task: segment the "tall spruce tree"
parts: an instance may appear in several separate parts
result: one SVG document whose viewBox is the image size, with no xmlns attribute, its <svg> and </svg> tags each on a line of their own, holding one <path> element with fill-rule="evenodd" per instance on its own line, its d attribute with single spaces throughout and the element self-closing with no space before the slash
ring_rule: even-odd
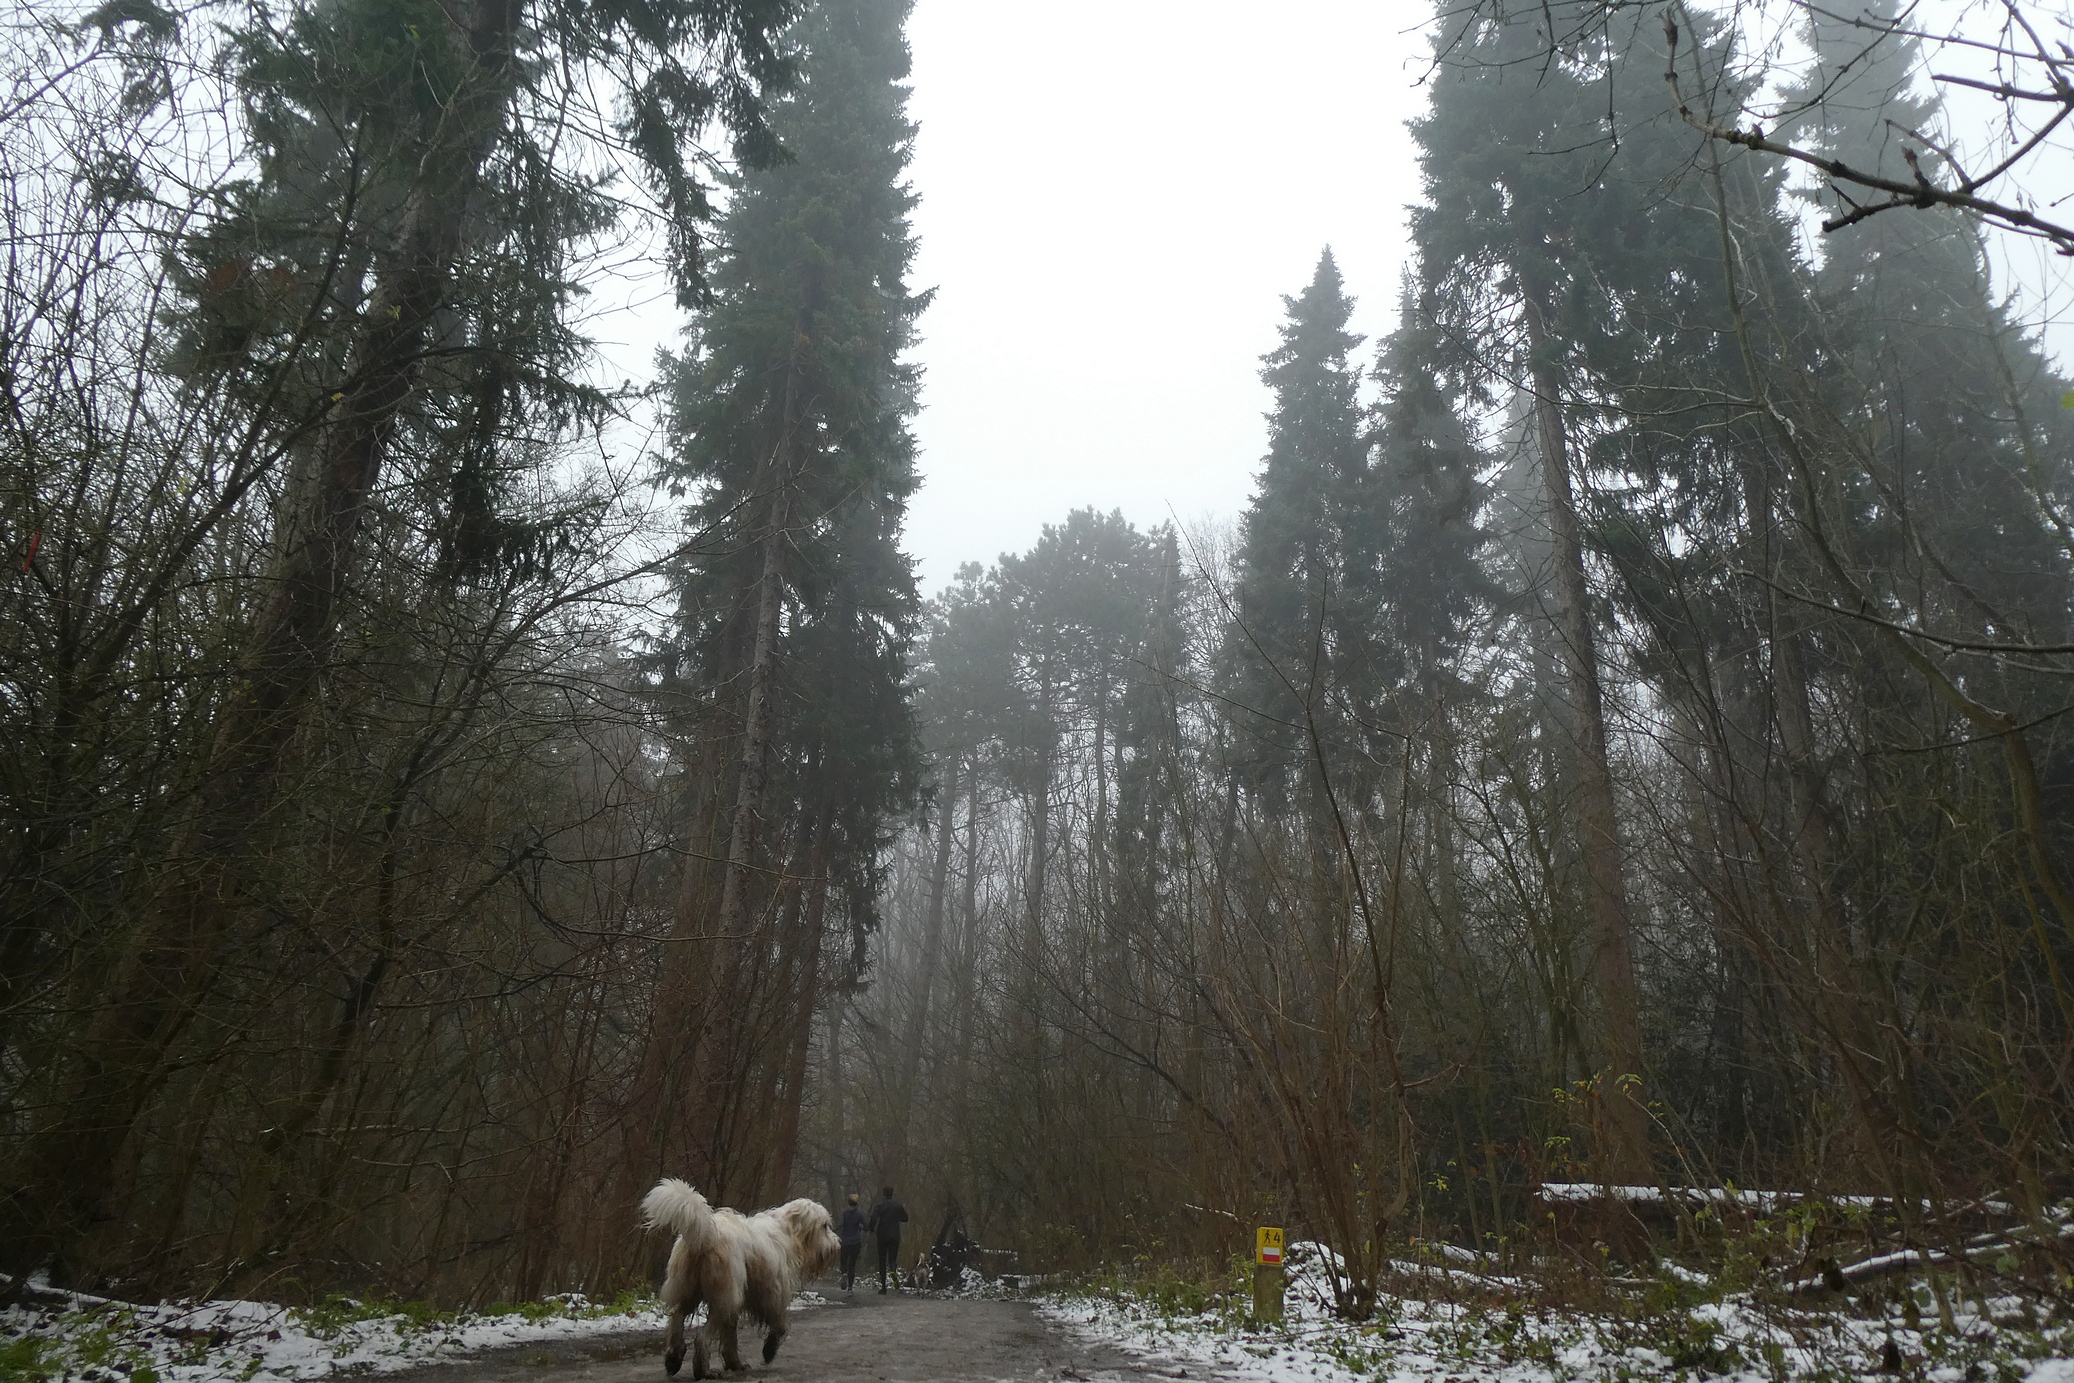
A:
<svg viewBox="0 0 2074 1383">
<path fill-rule="evenodd" d="M 1460 402 L 1433 366 L 1441 347 L 1431 305 L 1408 286 L 1400 308 L 1399 325 L 1381 345 L 1374 374 L 1384 393 L 1374 412 L 1374 452 L 1367 498 L 1370 559 L 1368 570 L 1349 574 L 1350 583 L 1359 580 L 1357 604 L 1375 612 L 1372 641 L 1397 652 L 1405 678 L 1431 710 L 1443 694 L 1442 684 L 1480 610 L 1498 595 L 1479 557 L 1490 538 L 1481 525 L 1486 488 L 1479 474 L 1486 463 L 1461 415 Z"/>
<path fill-rule="evenodd" d="M 1322 799 L 1334 790 L 1364 795 L 1368 780 L 1323 782 L 1321 774 L 1350 772 L 1353 717 L 1345 714 L 1345 695 L 1380 679 L 1368 664 L 1370 613 L 1357 602 L 1373 593 L 1362 575 L 1374 544 L 1366 489 L 1368 446 L 1358 392 L 1361 371 L 1349 358 L 1362 339 L 1346 329 L 1354 307 L 1328 248 L 1302 294 L 1288 298 L 1280 345 L 1264 357 L 1261 375 L 1274 397 L 1268 418 L 1270 446 L 1242 523 L 1233 594 L 1234 622 L 1228 655 L 1232 698 L 1260 714 L 1240 718 L 1240 770 L 1274 801 L 1293 791 L 1322 831 L 1330 814 Z"/>
<path fill-rule="evenodd" d="M 1843 610 L 1888 609 L 1899 626 L 2008 645 L 2065 640 L 2074 557 L 2067 521 L 2074 422 L 2057 404 L 2065 384 L 1996 297 L 1977 225 L 1937 209 L 1876 216 L 1823 237 L 1820 262 L 1768 328 L 1786 343 L 1758 385 L 1797 430 L 1768 438 L 1792 463 L 1791 485 L 1776 503 L 1808 538 L 1786 581 Z M 1916 897 L 1951 888 L 1951 871 L 1985 866 L 2002 877 L 1943 918 L 1950 944 L 1966 950 L 2025 928 L 2038 940 L 1995 968 L 2012 999 L 2008 1028 L 2022 1030 L 2024 1011 L 2065 1007 L 2052 973 L 2069 961 L 2074 904 L 2062 862 L 2069 834 L 2064 800 L 2050 785 L 2067 774 L 2068 739 L 2055 720 L 2059 679 L 2022 659 L 1969 656 L 1877 626 L 1822 618 L 1800 609 L 1779 666 L 1794 791 L 1807 808 L 1806 841 L 1824 857 L 1819 882 L 1826 948 L 1854 966 L 1867 1063 L 1845 1044 L 1837 1065 L 1867 1096 L 1866 1162 L 1903 1196 L 1932 1179 L 1917 1153 L 1945 1130 L 1916 1090 L 1925 1068 L 1953 1058 L 1930 1044 L 1898 1041 L 1892 1013 L 1924 1007 L 1958 976 L 1887 963 L 1917 929 L 1889 905 L 1896 863 L 1865 849 L 1870 821 L 1912 845 L 1897 856 Z M 1790 122 L 1794 139 L 1841 161 L 1892 174 L 1909 166 L 1904 151 L 1942 180 L 1941 156 L 1902 132 L 1936 133 L 1943 114 L 1921 91 L 1922 57 L 1913 40 L 1893 34 L 1871 41 L 1837 17 L 1815 14 L 1807 34 L 1816 62 L 1792 100 L 1811 100 Z M 1959 822 L 1916 805 L 1931 796 L 1981 791 L 2007 801 L 2008 818 L 1955 860 L 1943 852 Z M 1908 744 L 1929 753 L 1918 774 L 1875 754 L 1852 765 L 1825 747 L 1847 737 Z M 2009 1043 L 2001 1081 L 2025 1064 L 2021 1044 Z M 1823 708 L 1851 706 L 1854 726 Z M 2040 930 L 2041 911 L 2060 925 Z"/>
<path fill-rule="evenodd" d="M 2061 382 L 1997 297 L 1976 226 L 1952 211 L 1935 210 L 1926 215 L 1880 215 L 1824 237 L 1810 305 L 1820 317 L 1832 406 L 1862 425 L 1867 508 L 1854 536 L 1868 559 L 1904 576 L 1886 592 L 1915 605 L 1925 626 L 2044 643 L 2064 642 L 2069 616 L 2068 446 L 2074 429 L 2058 405 Z M 1885 176 L 1906 176 L 1904 153 L 1941 179 L 1941 156 L 1903 131 L 1935 132 L 1944 121 L 1938 101 L 1915 94 L 1923 62 L 1916 40 L 1898 35 L 1871 40 L 1843 18 L 1815 11 L 1806 34 L 1816 60 L 1801 87 L 1786 96 L 1808 102 L 1788 130 L 1818 153 Z M 1878 24 L 1895 23 L 1890 8 L 1873 14 Z"/>
<path fill-rule="evenodd" d="M 1396 329 L 1381 343 L 1374 375 L 1383 393 L 1372 415 L 1373 439 L 1366 530 L 1373 535 L 1367 561 L 1349 570 L 1347 581 L 1357 607 L 1369 611 L 1370 677 L 1380 680 L 1363 700 L 1374 759 L 1401 755 L 1396 783 L 1383 783 L 1383 794 L 1396 803 L 1389 876 L 1391 926 L 1402 927 L 1414 909 L 1406 899 L 1423 899 L 1432 938 L 1464 936 L 1452 793 L 1458 770 L 1457 728 L 1475 695 L 1461 670 L 1471 633 L 1498 603 L 1500 594 L 1483 561 L 1491 537 L 1483 525 L 1487 489 L 1479 473 L 1488 460 L 1474 442 L 1458 403 L 1432 365 L 1438 354 L 1433 314 L 1407 286 Z"/>
<path fill-rule="evenodd" d="M 902 359 L 925 299 L 908 292 L 913 197 L 902 179 L 914 130 L 905 114 L 907 0 L 829 0 L 813 7 L 789 35 L 802 81 L 771 117 L 790 161 L 737 180 L 713 277 L 717 297 L 675 372 L 675 416 L 667 479 L 691 497 L 686 524 L 715 536 L 680 573 L 676 658 L 694 747 L 687 767 L 686 868 L 672 948 L 651 1030 L 647 1081 L 655 1103 L 628 1151 L 633 1182 L 667 1167 L 688 1169 L 709 1194 L 739 1203 L 780 1187 L 791 1149 L 769 1145 L 771 1115 L 758 1104 L 773 1051 L 798 1051 L 817 994 L 818 932 L 804 922 L 788 937 L 773 927 L 794 892 L 845 882 L 838 899 L 850 923 L 865 925 L 884 826 L 912 785 L 912 735 L 902 661 L 918 615 L 911 568 L 896 546 L 906 499 L 916 484 L 909 421 L 915 406 L 916 371 Z"/>
<path fill-rule="evenodd" d="M 165 789 L 187 805 L 136 913 L 95 919 L 96 1003 L 43 1073 L 38 1116 L 5 1173 L 22 1192 L 0 1200 L 0 1270 L 52 1263 L 60 1277 L 110 1258 L 137 1266 L 120 1204 L 130 1186 L 134 1130 L 186 1059 L 178 1056 L 245 940 L 281 925 L 277 830 L 301 814 L 286 806 L 355 626 L 355 602 L 392 574 L 371 568 L 385 491 L 443 535 L 445 589 L 535 563 L 555 542 L 514 513 L 521 476 L 598 399 L 567 383 L 584 345 L 571 321 L 576 256 L 614 220 L 614 202 L 552 153 L 571 133 L 569 79 L 612 76 L 626 115 L 618 130 L 589 133 L 627 139 L 670 228 L 671 266 L 686 302 L 700 294 L 699 227 L 710 218 L 694 144 L 717 118 L 749 162 L 770 154 L 759 93 L 785 75 L 771 42 L 795 9 L 792 0 L 643 0 L 606 4 L 499 0 L 443 5 L 391 0 L 344 0 L 245 10 L 217 56 L 233 98 L 226 161 L 250 176 L 217 187 L 167 241 L 163 327 L 178 340 L 151 363 L 220 405 L 191 484 L 208 499 L 163 542 L 147 543 L 137 592 L 106 612 L 67 717 L 108 698 L 199 556 L 218 543 L 239 550 L 260 497 L 274 491 L 270 532 L 233 562 L 236 630 L 204 746 Z M 136 22 L 170 45 L 181 21 L 152 5 L 102 14 L 109 30 Z M 140 164 L 127 154 L 118 197 L 153 204 Z M 167 94 L 156 81 L 136 89 L 147 107 Z"/>
<path fill-rule="evenodd" d="M 1595 1040 L 1588 1058 L 1604 1100 L 1594 1164 L 1612 1182 L 1650 1182 L 1649 1118 L 1637 1085 L 1646 1069 L 1634 959 L 1637 912 L 1626 875 L 1626 849 L 1611 766 L 1599 608 L 1589 551 L 1594 500 L 1589 459 L 1607 383 L 1632 379 L 1670 314 L 1661 310 L 1693 276 L 1691 227 L 1663 215 L 1662 176 L 1679 161 L 1674 145 L 1693 142 L 1667 120 L 1635 117 L 1662 104 L 1616 98 L 1619 142 L 1580 135 L 1606 126 L 1606 82 L 1633 82 L 1637 68 L 1621 58 L 1637 33 L 1629 19 L 1620 33 L 1594 20 L 1595 6 L 1576 2 L 1507 17 L 1463 13 L 1444 20 L 1434 42 L 1444 62 L 1430 114 L 1414 124 L 1429 200 L 1412 218 L 1424 295 L 1446 346 L 1439 362 L 1466 396 L 1494 399 L 1515 386 L 1524 398 L 1548 536 L 1547 625 L 1560 663 L 1584 900 L 1586 965 L 1596 998 Z"/>
</svg>

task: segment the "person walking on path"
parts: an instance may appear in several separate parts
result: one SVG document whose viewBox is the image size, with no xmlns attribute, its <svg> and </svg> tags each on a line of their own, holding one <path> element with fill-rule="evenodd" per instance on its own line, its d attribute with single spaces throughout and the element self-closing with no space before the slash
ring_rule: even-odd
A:
<svg viewBox="0 0 2074 1383">
<path fill-rule="evenodd" d="M 853 1192 L 848 1195 L 847 1207 L 843 1210 L 838 1228 L 840 1246 L 840 1271 L 843 1291 L 853 1295 L 857 1264 L 862 1250 L 867 1218 L 859 1206 L 859 1195 Z"/>
<path fill-rule="evenodd" d="M 902 1224 L 909 1218 L 903 1204 L 896 1199 L 891 1185 L 883 1187 L 883 1199 L 875 1205 L 866 1224 L 874 1234 L 877 1246 L 880 1294 L 886 1294 L 889 1273 L 894 1287 L 899 1285 L 897 1268 Z"/>
</svg>

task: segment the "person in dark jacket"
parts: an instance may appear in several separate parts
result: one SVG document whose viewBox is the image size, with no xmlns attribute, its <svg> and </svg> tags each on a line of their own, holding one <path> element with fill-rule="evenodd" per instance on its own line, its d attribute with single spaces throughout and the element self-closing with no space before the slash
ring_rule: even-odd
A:
<svg viewBox="0 0 2074 1383">
<path fill-rule="evenodd" d="M 840 1273 L 844 1292 L 853 1294 L 856 1269 L 863 1245 L 867 1218 L 859 1206 L 859 1195 L 853 1192 L 848 1195 L 848 1203 L 841 1216 L 838 1227 L 838 1236 L 840 1244 Z"/>
<path fill-rule="evenodd" d="M 889 1274 L 894 1287 L 898 1287 L 897 1267 L 900 1243 L 901 1225 L 909 1218 L 906 1209 L 895 1197 L 893 1187 L 887 1185 L 883 1190 L 883 1199 L 874 1206 L 866 1225 L 875 1236 L 878 1253 L 879 1294 L 887 1293 Z"/>
</svg>

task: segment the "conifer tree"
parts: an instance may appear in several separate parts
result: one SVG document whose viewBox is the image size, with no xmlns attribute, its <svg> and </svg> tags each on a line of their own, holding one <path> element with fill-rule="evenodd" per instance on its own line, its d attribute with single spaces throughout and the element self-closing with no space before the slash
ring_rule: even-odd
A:
<svg viewBox="0 0 2074 1383">
<path fill-rule="evenodd" d="M 1346 330 L 1353 309 L 1330 249 L 1325 250 L 1305 291 L 1284 301 L 1288 312 L 1278 347 L 1264 357 L 1261 377 L 1274 395 L 1269 421 L 1270 448 L 1242 523 L 1233 597 L 1235 622 L 1229 649 L 1233 700 L 1260 713 L 1240 720 L 1240 761 L 1255 784 L 1277 798 L 1293 789 L 1316 809 L 1315 822 L 1326 821 L 1319 793 L 1350 784 L 1322 785 L 1311 733 L 1318 732 L 1335 769 L 1346 768 L 1349 719 L 1333 704 L 1349 683 L 1378 680 L 1365 664 L 1371 612 L 1360 607 L 1362 554 L 1374 549 L 1367 495 L 1367 441 L 1357 392 L 1361 373 L 1349 357 L 1362 339 Z"/>
<path fill-rule="evenodd" d="M 843 902 L 855 924 L 868 925 L 870 881 L 887 819 L 911 784 L 911 732 L 901 663 L 917 617 L 912 572 L 896 546 L 906 499 L 915 484 L 911 417 L 917 376 L 903 358 L 924 299 L 908 292 L 913 197 L 902 180 L 913 130 L 905 114 L 907 0 L 829 0 L 813 7 L 789 35 L 802 80 L 770 121 L 790 160 L 740 177 L 722 229 L 725 248 L 712 274 L 716 297 L 675 373 L 675 419 L 667 479 L 691 498 L 686 524 L 715 535 L 680 574 L 677 656 L 697 748 L 688 769 L 687 874 L 676 921 L 680 936 L 718 938 L 673 949 L 652 1029 L 648 1079 L 658 1097 L 646 1133 L 630 1151 L 632 1180 L 684 1165 L 710 1195 L 750 1200 L 790 1154 L 753 1146 L 768 1119 L 754 1107 L 761 1054 L 744 1010 L 795 1038 L 812 1016 L 812 965 L 761 965 L 782 939 L 771 936 L 772 891 L 803 886 L 777 866 L 789 849 L 810 866 L 805 888 L 847 879 Z"/>
<path fill-rule="evenodd" d="M 1478 558 L 1489 540 L 1480 520 L 1486 492 L 1479 473 L 1486 461 L 1465 426 L 1458 404 L 1433 365 L 1441 350 L 1431 306 L 1407 287 L 1397 329 L 1381 344 L 1375 374 L 1384 394 L 1374 413 L 1374 450 L 1367 498 L 1373 567 L 1366 577 L 1375 594 L 1361 604 L 1376 611 L 1374 641 L 1398 652 L 1406 680 L 1430 701 L 1441 693 L 1437 681 L 1455 661 L 1479 608 L 1498 594 Z"/>
<path fill-rule="evenodd" d="M 1868 560 L 1912 574 L 1935 593 L 1921 598 L 1920 617 L 1933 626 L 2047 643 L 2064 642 L 2069 610 L 2067 516 L 2071 471 L 2065 460 L 2074 431 L 2059 405 L 2060 381 L 1997 300 L 1976 225 L 1941 208 L 1923 215 L 1878 215 L 1825 236 L 1812 290 L 1837 411 L 1864 415 L 1866 479 L 1878 494 L 1858 535 Z M 1900 132 L 1937 130 L 1944 120 L 1937 100 L 1915 94 L 1923 64 L 1917 39 L 1897 35 L 1868 42 L 1861 27 L 1816 10 L 1807 22 L 1815 63 L 1787 103 L 1807 102 L 1786 132 L 1819 154 L 1886 177 L 1908 177 L 1906 154 L 1936 180 L 1948 176 L 1940 155 Z M 1874 26 L 1897 23 L 1889 7 L 1871 12 Z"/>
<path fill-rule="evenodd" d="M 1800 432 L 1784 440 L 1795 474 L 1777 504 L 1809 538 L 1788 579 L 1829 606 L 1904 611 L 1894 625 L 2013 646 L 2065 640 L 2074 558 L 2068 523 L 2074 420 L 2058 405 L 2065 384 L 1994 292 L 1978 227 L 1943 209 L 1862 219 L 1823 238 L 1821 261 L 1770 328 L 1789 343 L 1762 384 Z M 1900 1193 L 1923 1184 L 1924 1168 L 1895 1138 L 1927 1139 L 1934 1122 L 1911 1089 L 1922 1054 L 1894 1041 L 1887 1011 L 1937 989 L 1943 977 L 1890 978 L 1880 953 L 1890 925 L 1881 905 L 1895 866 L 1862 849 L 1871 813 L 1916 847 L 1901 853 L 1914 893 L 1943 888 L 1934 845 L 1954 823 L 1911 808 L 1914 799 L 1973 783 L 2008 801 L 2009 821 L 1983 853 L 2026 882 L 1999 898 L 1986 892 L 1953 920 L 1955 936 L 1992 936 L 2000 925 L 2036 928 L 2041 897 L 2060 924 L 2049 941 L 1999 971 L 2021 1007 L 2062 1005 L 2053 971 L 2073 952 L 2074 900 L 2062 863 L 2069 817 L 2046 784 L 2063 772 L 2071 751 L 2051 718 L 2061 703 L 2057 679 L 2017 658 L 1983 661 L 1877 627 L 1835 623 L 1800 609 L 1778 662 L 1783 728 L 1829 952 L 1826 974 L 1855 962 L 1862 1050 L 1880 1051 L 1877 1064 L 1840 1052 L 1838 1064 L 1865 1092 L 1868 1159 Z M 1817 59 L 1797 97 L 1821 96 L 1795 119 L 1792 138 L 1829 156 L 1892 176 L 1914 157 L 1932 178 L 1948 179 L 1941 156 L 1898 132 L 1938 130 L 1942 112 L 1918 92 L 1923 64 L 1915 40 L 1896 35 L 1870 42 L 1836 17 L 1813 14 L 1807 36 Z M 1871 760 L 1854 773 L 1823 746 L 1848 733 L 1823 706 L 1847 704 L 1875 736 L 1928 745 L 1981 740 L 1996 752 L 1939 758 L 1934 787 Z"/>
<path fill-rule="evenodd" d="M 1114 799 L 1107 766 L 1120 728 L 1118 703 L 1130 679 L 1131 660 L 1143 650 L 1149 584 L 1154 578 L 1150 541 L 1116 512 L 1105 514 L 1091 509 L 1072 511 L 1063 523 L 1045 525 L 1038 542 L 1026 553 L 1001 558 L 996 589 L 1016 636 L 1014 679 L 1018 717 L 1005 748 L 1005 764 L 1028 799 L 1029 830 L 1020 940 L 1031 975 L 1054 973 L 1048 924 L 1053 885 L 1055 802 L 1063 793 L 1059 773 L 1063 748 L 1073 741 L 1093 741 L 1095 769 L 1093 816 L 1098 824 L 1096 851 L 1103 849 Z M 1043 998 L 1035 986 L 1021 997 L 1034 1031 Z"/>
<path fill-rule="evenodd" d="M 164 325 L 177 341 L 152 361 L 198 397 L 220 398 L 197 518 L 151 555 L 141 599 L 114 614 L 86 698 L 102 698 L 199 553 L 237 533 L 274 487 L 270 528 L 236 565 L 231 654 L 206 745 L 162 789 L 187 805 L 128 933 L 105 926 L 96 948 L 114 959 L 95 987 L 106 996 L 67 1044 L 10 1182 L 35 1189 L 0 1206 L 0 1268 L 55 1259 L 59 1276 L 85 1265 L 92 1237 L 111 1242 L 132 1131 L 177 1064 L 173 1051 L 196 1027 L 245 931 L 271 927 L 268 833 L 298 814 L 282 805 L 339 663 L 356 597 L 392 574 L 372 569 L 380 495 L 391 491 L 437 534 L 445 589 L 540 563 L 557 538 L 513 513 L 512 490 L 547 442 L 598 416 L 599 398 L 567 381 L 584 346 L 570 319 L 576 253 L 613 222 L 613 203 L 549 152 L 571 134 L 563 80 L 611 69 L 624 102 L 623 135 L 671 230 L 672 272 L 687 303 L 700 294 L 699 226 L 710 218 L 694 144 L 716 119 L 750 163 L 769 155 L 760 94 L 785 76 L 771 41 L 795 8 L 791 0 L 641 0 L 605 5 L 518 0 L 442 5 L 405 0 L 345 0 L 335 4 L 251 8 L 226 38 L 220 70 L 234 97 L 229 161 L 250 175 L 195 197 L 196 214 L 168 238 Z M 105 28 L 140 22 L 169 44 L 181 21 L 156 5 L 102 10 Z M 133 160 L 120 196 L 153 202 Z M 148 106 L 167 94 L 155 81 L 135 93 Z"/>
<path fill-rule="evenodd" d="M 1625 847 L 1610 763 L 1601 636 L 1589 562 L 1591 407 L 1582 405 L 1606 379 L 1633 379 L 1667 289 L 1692 280 L 1691 228 L 1653 213 L 1661 202 L 1659 178 L 1675 159 L 1665 120 L 1624 129 L 1620 158 L 1576 134 L 1601 122 L 1606 100 L 1600 72 L 1627 73 L 1615 34 L 1586 20 L 1589 6 L 1580 2 L 1507 19 L 1458 14 L 1435 40 L 1447 63 L 1429 115 L 1414 124 L 1430 201 L 1413 212 L 1422 288 L 1449 348 L 1440 360 L 1466 394 L 1488 396 L 1495 379 L 1514 379 L 1526 396 L 1549 536 L 1549 625 L 1562 663 L 1588 933 L 1586 947 L 1598 1008 L 1594 1064 L 1606 1113 L 1596 1159 L 1601 1176 L 1616 1182 L 1650 1181 L 1648 1118 L 1638 1094 L 1645 1064 L 1633 954 L 1637 918 L 1624 868 Z"/>
</svg>

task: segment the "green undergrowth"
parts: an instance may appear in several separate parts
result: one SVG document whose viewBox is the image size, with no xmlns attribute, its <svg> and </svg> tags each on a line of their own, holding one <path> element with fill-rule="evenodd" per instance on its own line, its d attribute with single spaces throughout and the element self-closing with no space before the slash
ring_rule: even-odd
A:
<svg viewBox="0 0 2074 1383">
<path fill-rule="evenodd" d="M 1247 1324 L 1251 1303 L 1247 1261 L 1235 1256 L 1227 1262 L 1200 1261 L 1173 1263 L 1140 1259 L 1126 1264 L 1113 1264 L 1063 1282 L 1055 1289 L 1058 1296 L 1096 1298 L 1129 1317 L 1160 1322 L 1169 1328 L 1240 1329 Z"/>
<path fill-rule="evenodd" d="M 119 1330 L 97 1326 L 59 1340 L 26 1336 L 0 1342 L 0 1381 L 70 1378 L 89 1383 L 158 1383 L 158 1375 L 149 1351 L 125 1340 Z"/>
<path fill-rule="evenodd" d="M 176 1362 L 198 1362 L 208 1354 L 209 1341 L 168 1339 L 171 1347 L 154 1350 L 146 1337 L 147 1327 L 133 1309 L 118 1307 L 94 1307 L 65 1313 L 51 1322 L 55 1329 L 51 1334 L 8 1334 L 0 1339 L 0 1380 L 10 1383 L 65 1379 L 89 1383 L 158 1383 L 168 1355 Z"/>
</svg>

